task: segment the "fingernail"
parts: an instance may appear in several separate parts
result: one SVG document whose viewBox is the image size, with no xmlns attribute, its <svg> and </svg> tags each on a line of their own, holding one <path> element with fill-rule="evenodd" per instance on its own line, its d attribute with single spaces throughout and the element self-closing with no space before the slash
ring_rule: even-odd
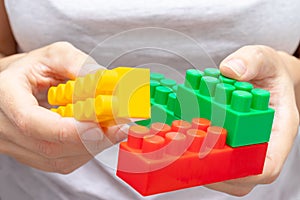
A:
<svg viewBox="0 0 300 200">
<path fill-rule="evenodd" d="M 233 74 L 231 75 L 241 77 L 246 71 L 246 67 L 243 61 L 239 59 L 233 59 L 231 60 L 230 60 L 223 64 L 223 67 L 225 67 L 229 69 L 231 71 L 227 71 L 228 74 Z"/>
<path fill-rule="evenodd" d="M 82 140 L 89 141 L 96 141 L 103 140 L 103 132 L 98 128 L 94 128 L 90 129 L 81 134 L 81 136 Z"/>
</svg>

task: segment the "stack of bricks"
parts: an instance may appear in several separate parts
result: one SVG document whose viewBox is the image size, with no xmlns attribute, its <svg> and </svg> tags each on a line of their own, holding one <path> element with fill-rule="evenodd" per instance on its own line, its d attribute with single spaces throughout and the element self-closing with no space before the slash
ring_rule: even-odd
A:
<svg viewBox="0 0 300 200">
<path fill-rule="evenodd" d="M 150 69 L 119 67 L 111 70 L 105 69 L 101 69 L 95 72 L 82 77 L 79 77 L 74 80 L 70 80 L 66 82 L 50 88 L 48 92 L 48 101 L 50 105 L 57 106 L 51 110 L 58 113 L 64 117 L 73 117 L 80 121 L 102 122 L 127 118 L 150 118 L 150 88 L 149 84 L 150 80 Z"/>
<path fill-rule="evenodd" d="M 262 173 L 275 110 L 269 108 L 270 93 L 265 90 L 254 88 L 252 84 L 245 82 L 239 82 L 220 75 L 219 69 L 207 68 L 204 72 L 192 69 L 187 71 L 184 84 L 178 84 L 173 80 L 167 79 L 161 74 L 151 74 L 150 86 L 151 100 L 151 119 L 142 121 L 137 125 L 130 128 L 127 141 L 120 144 L 117 175 L 144 196 L 170 191 L 228 180 Z"/>
</svg>

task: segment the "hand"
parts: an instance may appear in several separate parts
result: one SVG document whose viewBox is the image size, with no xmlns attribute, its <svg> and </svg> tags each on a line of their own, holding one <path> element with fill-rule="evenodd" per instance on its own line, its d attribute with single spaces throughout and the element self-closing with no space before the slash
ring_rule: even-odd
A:
<svg viewBox="0 0 300 200">
<path fill-rule="evenodd" d="M 242 81 L 249 81 L 256 87 L 262 88 L 270 91 L 271 95 L 270 102 L 270 106 L 275 109 L 275 113 L 270 141 L 269 142 L 263 173 L 260 175 L 237 179 L 209 185 L 206 187 L 216 190 L 224 192 L 232 195 L 241 196 L 248 194 L 257 184 L 268 184 L 273 182 L 278 177 L 293 144 L 294 139 L 297 133 L 297 129 L 299 124 L 299 117 L 295 99 L 295 95 L 293 81 L 290 74 L 288 72 L 288 60 L 293 58 L 285 53 L 284 57 L 282 52 L 278 52 L 266 46 L 247 46 L 242 48 L 230 55 L 221 62 L 220 67 L 221 73 L 229 77 Z"/>
<path fill-rule="evenodd" d="M 4 58 L 0 60 L 0 92 L 1 96 L 0 101 L 0 153 L 4 153 L 29 166 L 46 171 L 64 173 L 69 173 L 86 163 L 96 154 L 125 137 L 117 126 L 103 130 L 94 123 L 87 123 L 79 122 L 71 118 L 63 118 L 40 105 L 47 105 L 46 96 L 47 91 L 50 86 L 55 85 L 68 79 L 74 79 L 81 69 L 81 67 L 87 60 L 91 60 L 88 56 L 71 45 L 64 42 L 59 42 L 39 49 L 26 53 Z"/>
</svg>

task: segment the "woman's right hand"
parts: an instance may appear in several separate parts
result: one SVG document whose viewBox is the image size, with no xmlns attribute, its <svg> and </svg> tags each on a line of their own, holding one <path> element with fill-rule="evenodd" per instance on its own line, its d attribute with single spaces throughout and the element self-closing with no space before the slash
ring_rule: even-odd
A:
<svg viewBox="0 0 300 200">
<path fill-rule="evenodd" d="M 68 79 L 74 79 L 81 69 L 82 65 L 90 58 L 87 55 L 68 43 L 64 42 L 58 42 L 42 48 L 26 53 L 4 58 L 0 60 L 0 92 L 1 96 L 0 101 L 0 153 L 6 154 L 25 164 L 38 169 L 46 171 L 62 173 L 69 173 L 86 163 L 96 154 L 113 144 L 124 138 L 125 134 L 117 127 L 110 128 L 104 131 L 94 123 L 79 122 L 72 118 L 63 118 L 57 114 L 40 105 L 47 105 L 46 98 L 47 91 L 50 86 L 55 85 Z"/>
</svg>

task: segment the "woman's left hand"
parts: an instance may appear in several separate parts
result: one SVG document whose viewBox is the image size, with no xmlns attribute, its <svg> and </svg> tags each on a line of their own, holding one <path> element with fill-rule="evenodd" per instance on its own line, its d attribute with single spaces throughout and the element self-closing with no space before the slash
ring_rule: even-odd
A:
<svg viewBox="0 0 300 200">
<path fill-rule="evenodd" d="M 270 106 L 275 109 L 275 113 L 271 135 L 269 143 L 263 172 L 261 175 L 253 176 L 207 185 L 206 187 L 237 196 L 242 196 L 248 194 L 257 184 L 268 184 L 274 182 L 279 175 L 291 149 L 296 135 L 299 123 L 299 116 L 296 104 L 294 85 L 294 74 L 290 74 L 288 69 L 291 60 L 295 61 L 295 58 L 284 53 L 265 46 L 247 46 L 238 50 L 230 55 L 221 62 L 220 67 L 221 73 L 226 76 L 242 81 L 246 81 L 251 82 L 254 86 L 265 89 L 270 91 L 271 95 L 270 102 Z"/>
</svg>

